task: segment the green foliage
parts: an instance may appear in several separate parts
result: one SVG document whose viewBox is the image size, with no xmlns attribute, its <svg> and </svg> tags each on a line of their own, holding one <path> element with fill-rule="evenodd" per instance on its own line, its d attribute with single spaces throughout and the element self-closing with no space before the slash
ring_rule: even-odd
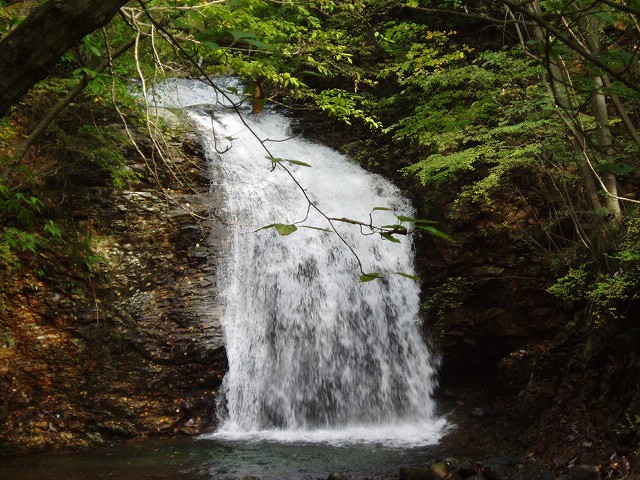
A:
<svg viewBox="0 0 640 480">
<path fill-rule="evenodd" d="M 580 301 L 586 299 L 588 295 L 588 290 L 590 283 L 589 275 L 584 266 L 580 266 L 578 269 L 570 269 L 566 275 L 558 279 L 555 284 L 548 288 L 548 292 L 567 302 L 574 301 Z"/>
<path fill-rule="evenodd" d="M 375 272 L 370 272 L 368 273 L 364 273 L 360 275 L 359 280 L 363 283 L 367 283 L 385 277 L 389 275 L 396 275 L 416 281 L 418 281 L 421 279 L 419 277 L 402 272 L 391 272 L 387 273 Z"/>
<path fill-rule="evenodd" d="M 0 233 L 0 250 L 2 250 L 0 263 L 10 266 L 19 265 L 15 254 L 19 252 L 28 252 L 35 253 L 42 241 L 41 235 L 33 231 L 43 206 L 42 201 L 37 197 L 18 191 L 11 190 L 1 178 L 0 181 L 0 218 L 3 222 L 3 227 Z"/>
<path fill-rule="evenodd" d="M 265 157 L 270 160 L 274 165 L 279 163 L 283 163 L 284 162 L 293 165 L 297 165 L 307 167 L 311 167 L 311 165 L 305 162 L 299 160 L 291 159 L 287 159 L 276 157 L 270 156 Z"/>
<path fill-rule="evenodd" d="M 367 98 L 357 92 L 359 86 L 372 84 L 372 80 L 364 77 L 361 69 L 354 65 L 354 57 L 367 53 L 367 42 L 362 41 L 362 32 L 353 32 L 353 14 L 365 15 L 366 3 L 316 0 L 302 3 L 294 2 L 277 3 L 261 0 L 238 0 L 240 1 L 212 3 L 196 10 L 173 10 L 167 29 L 178 38 L 186 40 L 182 44 L 192 57 L 200 59 L 204 68 L 212 75 L 235 75 L 245 79 L 247 83 L 258 82 L 294 100 L 313 104 L 330 115 L 348 123 L 356 120 L 374 128 L 380 128 L 379 122 L 367 112 Z M 339 78 L 356 86 L 354 90 L 342 88 L 316 88 L 312 86 L 324 78 Z M 159 6 L 164 2 L 155 2 Z"/>
<path fill-rule="evenodd" d="M 43 204 L 41 200 L 36 197 L 20 192 L 13 192 L 0 181 L 0 217 L 3 221 L 4 225 L 0 233 L 0 265 L 15 268 L 19 267 L 18 253 L 35 253 L 48 242 L 56 242 L 63 238 L 63 230 L 57 223 L 50 219 L 43 222 L 41 215 Z"/>
<path fill-rule="evenodd" d="M 421 309 L 424 316 L 431 319 L 439 325 L 441 335 L 445 333 L 443 324 L 447 314 L 462 305 L 465 298 L 473 291 L 471 283 L 467 278 L 457 276 L 447 278 L 443 283 L 430 289 L 425 297 L 427 300 L 422 304 Z"/>
<path fill-rule="evenodd" d="M 382 123 L 376 118 L 367 112 L 369 102 L 365 96 L 339 89 L 329 89 L 323 91 L 316 95 L 311 95 L 320 109 L 349 125 L 351 125 L 353 119 L 361 120 L 365 125 L 374 130 L 382 127 Z"/>
<path fill-rule="evenodd" d="M 122 189 L 141 178 L 139 174 L 129 168 L 126 164 L 126 156 L 131 143 L 124 131 L 118 128 L 89 125 L 83 125 L 80 130 L 78 137 L 70 140 L 76 143 L 82 140 L 82 147 L 77 149 L 81 154 L 85 155 L 87 160 L 98 167 L 112 178 L 116 187 Z"/>
<path fill-rule="evenodd" d="M 26 194 L 22 192 L 13 192 L 0 180 L 0 211 L 7 220 L 15 222 L 20 226 L 27 227 L 33 226 L 36 215 L 40 212 L 43 205 L 40 199 L 34 196 Z"/>
<path fill-rule="evenodd" d="M 378 272 L 372 272 L 370 273 L 365 273 L 360 276 L 360 281 L 364 283 L 376 280 L 382 276 L 382 274 Z"/>
<path fill-rule="evenodd" d="M 28 251 L 35 253 L 39 243 L 39 235 L 12 227 L 7 227 L 2 233 L 1 242 L 13 251 L 20 251 L 24 252 Z"/>
<path fill-rule="evenodd" d="M 0 1 L 0 38 L 2 37 L 13 29 L 22 21 L 23 17 L 20 15 L 19 2 L 12 2 L 12 4 L 7 5 L 8 2 Z"/>
<path fill-rule="evenodd" d="M 5 118 L 0 118 L 0 141 L 4 142 L 9 140 L 15 138 L 16 132 L 16 126 L 10 122 L 8 118 L 4 117 Z"/>
<path fill-rule="evenodd" d="M 418 78 L 426 78 L 435 72 L 442 71 L 447 67 L 466 58 L 472 49 L 464 45 L 459 48 L 450 48 L 449 39 L 455 32 L 432 31 L 428 26 L 414 23 L 403 22 L 398 24 L 390 23 L 383 33 L 376 32 L 380 45 L 395 61 L 388 63 L 387 67 L 381 70 L 379 76 L 383 78 L 394 75 L 401 83 L 415 83 Z"/>
<path fill-rule="evenodd" d="M 45 223 L 43 229 L 50 239 L 56 241 L 62 238 L 63 231 L 59 224 L 54 221 L 49 219 Z"/>
<path fill-rule="evenodd" d="M 20 266 L 20 262 L 18 257 L 15 252 L 8 243 L 4 241 L 0 241 L 0 273 L 2 270 L 7 271 L 12 271 L 18 269 Z"/>
<path fill-rule="evenodd" d="M 616 250 L 608 255 L 607 272 L 600 272 L 605 268 L 592 262 L 584 261 L 576 267 L 569 270 L 567 274 L 557 280 L 555 284 L 547 290 L 564 301 L 575 302 L 587 302 L 592 306 L 595 318 L 600 319 L 608 319 L 616 317 L 624 317 L 627 309 L 630 304 L 639 300 L 638 295 L 640 289 L 640 219 L 636 214 L 628 219 L 626 230 L 622 231 L 622 238 Z"/>
<path fill-rule="evenodd" d="M 537 159 L 548 151 L 550 133 L 557 129 L 557 121 L 550 115 L 553 107 L 547 99 L 545 91 L 536 84 L 540 69 L 517 50 L 480 52 L 472 61 L 465 60 L 465 55 L 450 55 L 447 61 L 436 66 L 432 72 L 421 71 L 412 76 L 404 76 L 402 81 L 409 86 L 402 98 L 397 98 L 394 103 L 414 100 L 413 115 L 404 117 L 390 128 L 397 142 L 410 142 L 421 153 L 422 159 L 404 170 L 405 174 L 417 175 L 426 187 L 439 189 L 462 183 L 462 187 L 458 193 L 460 202 L 476 202 L 491 206 L 492 195 L 513 170 L 523 168 L 536 168 Z"/>
</svg>

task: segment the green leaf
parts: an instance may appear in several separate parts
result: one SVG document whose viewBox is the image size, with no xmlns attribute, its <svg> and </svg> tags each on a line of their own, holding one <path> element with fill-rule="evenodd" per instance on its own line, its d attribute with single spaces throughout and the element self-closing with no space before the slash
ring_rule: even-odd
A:
<svg viewBox="0 0 640 480">
<path fill-rule="evenodd" d="M 60 227 L 57 223 L 52 220 L 47 220 L 47 221 L 44 226 L 43 229 L 52 239 L 60 239 L 62 235 L 62 231 Z"/>
<path fill-rule="evenodd" d="M 359 277 L 361 282 L 369 282 L 375 280 L 381 276 L 381 273 L 377 272 L 374 272 L 370 273 L 366 273 L 362 275 Z"/>
<path fill-rule="evenodd" d="M 207 47 L 212 50 L 217 50 L 221 48 L 221 46 L 217 43 L 213 41 L 207 40 L 203 41 L 202 40 L 201 44 Z"/>
<path fill-rule="evenodd" d="M 286 159 L 286 160 L 288 163 L 298 165 L 307 167 L 311 167 L 311 165 L 305 162 L 304 162 L 297 160 L 290 159 Z"/>
<path fill-rule="evenodd" d="M 299 228 L 304 228 L 316 230 L 326 232 L 331 232 L 331 229 L 319 227 L 309 226 L 304 225 Z"/>
<path fill-rule="evenodd" d="M 443 232 L 431 226 L 425 225 L 415 225 L 415 229 L 418 231 L 423 231 L 435 236 L 449 241 L 453 241 L 453 240 L 450 236 Z"/>
<path fill-rule="evenodd" d="M 394 274 L 407 278 L 417 281 L 421 280 L 420 279 L 420 277 L 418 276 L 411 275 L 404 272 L 393 272 Z"/>
<path fill-rule="evenodd" d="M 416 225 L 423 224 L 434 224 L 438 222 L 431 220 L 419 219 L 402 215 L 396 215 L 396 217 L 399 221 L 404 222 L 408 222 L 412 223 Z"/>
<path fill-rule="evenodd" d="M 290 164 L 298 165 L 307 167 L 311 167 L 311 165 L 305 162 L 293 159 L 288 159 L 270 156 L 268 156 L 264 157 L 268 159 L 274 163 L 278 163 L 287 162 Z"/>
<path fill-rule="evenodd" d="M 231 29 L 230 33 L 236 41 L 239 40 L 255 39 L 257 38 L 256 34 L 253 33 L 235 29 Z"/>
<path fill-rule="evenodd" d="M 186 31 L 190 31 L 192 27 L 192 25 L 183 19 L 181 18 L 178 18 L 171 20 L 171 24 L 181 29 Z"/>
<path fill-rule="evenodd" d="M 274 227 L 279 234 L 285 236 L 287 236 L 293 233 L 298 230 L 297 226 L 296 226 L 292 224 L 286 225 L 288 224 L 275 224 Z"/>
<path fill-rule="evenodd" d="M 274 48 L 258 39 L 256 33 L 248 32 L 240 30 L 233 29 L 229 31 L 233 37 L 234 41 L 241 41 L 265 50 L 272 51 Z"/>
<path fill-rule="evenodd" d="M 597 12 L 593 12 L 593 15 L 602 21 L 606 23 L 611 25 L 615 23 L 616 22 L 616 18 L 610 14 L 604 11 L 595 11 Z"/>
<path fill-rule="evenodd" d="M 292 224 L 275 223 L 259 228 L 257 231 L 273 228 L 281 235 L 286 236 L 291 234 L 298 230 L 298 227 Z"/>
<path fill-rule="evenodd" d="M 259 40 L 255 39 L 247 38 L 241 39 L 246 43 L 250 44 L 264 50 L 268 51 L 272 51 L 273 47 Z"/>
<path fill-rule="evenodd" d="M 389 233 L 381 232 L 380 234 L 382 238 L 395 243 L 401 243 L 401 241 L 393 236 L 393 235 Z"/>
<path fill-rule="evenodd" d="M 98 41 L 90 37 L 85 37 L 83 40 L 83 44 L 86 50 L 93 55 L 98 57 L 102 56 L 102 51 L 100 47 L 100 45 Z"/>
<path fill-rule="evenodd" d="M 372 209 L 372 213 L 374 211 L 392 211 L 392 209 L 387 207 L 376 207 Z"/>
</svg>

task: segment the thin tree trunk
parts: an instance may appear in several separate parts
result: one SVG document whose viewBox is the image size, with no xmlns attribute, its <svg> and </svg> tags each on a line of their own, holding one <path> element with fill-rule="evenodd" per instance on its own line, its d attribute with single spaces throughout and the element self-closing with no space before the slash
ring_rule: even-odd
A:
<svg viewBox="0 0 640 480">
<path fill-rule="evenodd" d="M 600 157 L 606 163 L 613 163 L 613 138 L 610 126 L 610 120 L 607 105 L 607 100 L 604 90 L 604 80 L 600 74 L 591 69 L 592 80 L 594 86 L 592 104 L 593 112 L 598 124 L 597 149 Z M 604 201 L 607 210 L 614 218 L 616 222 L 622 222 L 622 213 L 618 196 L 617 179 L 613 173 L 605 171 L 601 174 L 603 186 L 606 190 Z M 599 36 L 600 23 L 597 17 L 590 15 L 584 17 L 579 23 L 582 27 L 585 40 L 591 53 L 596 55 L 600 53 L 601 48 Z"/>
<path fill-rule="evenodd" d="M 587 143 L 584 132 L 574 124 L 570 116 L 577 117 L 577 111 L 573 104 L 570 89 L 570 80 L 565 71 L 556 58 L 547 50 L 546 56 L 541 59 L 547 73 L 546 78 L 543 78 L 543 82 L 555 102 L 558 113 L 561 119 L 573 136 L 572 145 L 576 154 L 578 171 L 582 180 L 588 202 L 594 211 L 602 209 L 603 205 L 600 199 L 599 190 L 590 167 L 584 157 L 584 149 Z M 539 41 L 548 41 L 547 32 L 539 25 L 534 28 L 535 38 Z M 542 16 L 542 8 L 537 0 L 531 6 L 533 15 Z"/>
<path fill-rule="evenodd" d="M 602 159 L 607 163 L 613 163 L 613 139 L 609 125 L 609 117 L 607 109 L 606 97 L 603 90 L 603 82 L 601 76 L 597 76 L 593 78 L 595 87 L 594 92 L 593 105 L 595 116 L 598 122 L 598 150 Z M 607 209 L 617 222 L 622 222 L 622 213 L 620 203 L 618 199 L 618 189 L 616 176 L 612 172 L 604 171 L 601 175 L 603 183 L 606 189 L 604 202 Z"/>
<path fill-rule="evenodd" d="M 0 117 L 34 85 L 48 75 L 51 69 L 65 52 L 78 43 L 83 37 L 108 23 L 118 11 L 129 0 L 49 0 L 34 10 L 19 26 L 0 41 Z"/>
</svg>

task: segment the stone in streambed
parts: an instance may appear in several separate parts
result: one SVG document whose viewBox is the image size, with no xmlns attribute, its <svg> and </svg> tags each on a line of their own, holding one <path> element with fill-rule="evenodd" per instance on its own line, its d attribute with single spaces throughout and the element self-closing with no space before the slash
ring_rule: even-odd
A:
<svg viewBox="0 0 640 480">
<path fill-rule="evenodd" d="M 434 478 L 439 479 L 447 478 L 451 473 L 453 469 L 451 465 L 448 461 L 442 461 L 434 464 L 429 467 L 430 470 L 434 477 Z"/>
<path fill-rule="evenodd" d="M 399 480 L 435 480 L 432 473 L 429 468 L 421 467 L 401 467 L 399 475 Z"/>
<path fill-rule="evenodd" d="M 513 480 L 553 480 L 553 476 L 550 471 L 536 461 L 528 461 L 518 466 L 517 470 L 514 476 L 513 475 Z"/>
<path fill-rule="evenodd" d="M 326 480 L 350 480 L 349 477 L 348 477 L 343 474 L 339 472 L 332 472 L 328 477 L 328 479 Z"/>
<path fill-rule="evenodd" d="M 400 480 L 441 480 L 447 478 L 453 470 L 449 462 L 438 462 L 428 467 L 405 467 L 401 468 L 399 476 Z"/>
<path fill-rule="evenodd" d="M 558 477 L 557 480 L 600 480 L 601 476 L 599 471 L 596 467 L 585 465 L 578 465 L 565 473 Z"/>
<path fill-rule="evenodd" d="M 483 474 L 477 473 L 476 473 L 469 477 L 466 477 L 465 480 L 487 480 L 487 476 L 486 478 Z"/>
<path fill-rule="evenodd" d="M 485 477 L 490 480 L 512 480 L 516 472 L 517 461 L 507 457 L 496 457 L 485 461 L 482 468 L 482 471 Z"/>
<path fill-rule="evenodd" d="M 479 473 L 477 468 L 469 465 L 458 465 L 455 469 L 455 474 L 461 479 L 466 480 L 479 475 L 485 478 L 484 476 Z M 474 480 L 479 480 L 481 479 L 474 478 Z"/>
</svg>

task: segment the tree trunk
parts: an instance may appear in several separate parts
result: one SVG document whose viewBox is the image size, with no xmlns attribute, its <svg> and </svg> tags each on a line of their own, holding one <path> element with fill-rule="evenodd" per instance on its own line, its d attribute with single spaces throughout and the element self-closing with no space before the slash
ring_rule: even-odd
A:
<svg viewBox="0 0 640 480">
<path fill-rule="evenodd" d="M 34 10 L 19 26 L 0 41 L 0 118 L 14 104 L 35 84 L 45 78 L 62 55 L 88 34 L 107 24 L 128 0 L 49 0 Z"/>
<path fill-rule="evenodd" d="M 597 69 L 591 68 L 592 81 L 594 90 L 592 99 L 593 111 L 598 124 L 597 143 L 598 154 L 605 163 L 613 163 L 613 137 L 611 132 L 607 101 L 604 89 L 604 80 Z M 618 197 L 617 179 L 613 173 L 605 171 L 601 175 L 603 184 L 606 191 L 604 199 L 607 211 L 613 216 L 615 221 L 619 223 L 623 220 L 620 203 Z M 591 15 L 585 17 L 579 22 L 584 30 L 583 34 L 589 49 L 594 54 L 602 53 L 599 36 L 600 23 L 597 17 Z"/>
<path fill-rule="evenodd" d="M 573 138 L 571 143 L 576 155 L 576 161 L 579 173 L 583 182 L 586 197 L 593 210 L 597 211 L 603 208 L 595 178 L 587 161 L 584 157 L 588 142 L 583 131 L 576 127 L 571 117 L 578 118 L 578 111 L 572 100 L 573 95 L 570 89 L 571 82 L 566 71 L 551 52 L 547 51 L 541 58 L 542 64 L 546 71 L 546 78 L 541 79 L 557 106 L 556 111 Z M 548 33 L 538 24 L 534 29 L 535 39 L 542 42 L 549 42 Z M 543 11 L 539 1 L 535 0 L 531 5 L 533 15 L 543 16 Z"/>
</svg>

